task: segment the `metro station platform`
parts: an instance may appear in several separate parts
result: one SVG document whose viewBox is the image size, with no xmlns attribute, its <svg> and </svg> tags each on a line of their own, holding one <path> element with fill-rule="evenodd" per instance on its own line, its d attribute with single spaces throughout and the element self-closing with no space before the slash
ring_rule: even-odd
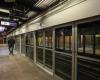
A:
<svg viewBox="0 0 100 80">
<path fill-rule="evenodd" d="M 9 55 L 9 53 L 7 45 L 0 45 L 0 80 L 50 80 L 50 76 L 42 70 L 35 65 L 30 59 L 20 54 L 19 54 L 15 51 L 14 50 L 14 55 Z"/>
</svg>

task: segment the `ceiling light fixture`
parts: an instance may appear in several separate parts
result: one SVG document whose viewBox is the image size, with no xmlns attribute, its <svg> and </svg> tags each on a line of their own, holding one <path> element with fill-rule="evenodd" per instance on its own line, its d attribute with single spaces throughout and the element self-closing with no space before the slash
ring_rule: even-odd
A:
<svg viewBox="0 0 100 80">
<path fill-rule="evenodd" d="M 3 32 L 5 29 L 5 27 L 0 26 L 0 32 Z"/>
<path fill-rule="evenodd" d="M 9 13 L 10 13 L 9 10 L 4 9 L 0 8 L 0 12 Z"/>
</svg>

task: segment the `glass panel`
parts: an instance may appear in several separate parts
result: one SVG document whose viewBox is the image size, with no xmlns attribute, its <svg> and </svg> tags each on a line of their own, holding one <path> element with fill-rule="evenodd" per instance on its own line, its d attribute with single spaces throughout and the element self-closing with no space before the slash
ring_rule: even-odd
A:
<svg viewBox="0 0 100 80">
<path fill-rule="evenodd" d="M 36 58 L 37 62 L 44 64 L 43 63 L 43 49 L 39 48 L 35 49 L 37 50 L 36 54 Z"/>
<path fill-rule="evenodd" d="M 97 34 L 96 37 L 96 54 L 99 55 L 100 55 L 100 34 Z"/>
<path fill-rule="evenodd" d="M 26 49 L 25 45 L 21 45 L 21 53 L 25 53 L 24 54 L 26 53 Z"/>
<path fill-rule="evenodd" d="M 20 44 L 25 44 L 25 34 L 24 34 L 22 35 L 21 36 L 21 41 L 22 43 Z"/>
<path fill-rule="evenodd" d="M 55 74 L 60 77 L 64 80 L 71 80 L 72 64 L 71 59 L 72 61 L 71 57 L 64 54 L 59 53 L 55 53 Z"/>
<path fill-rule="evenodd" d="M 65 49 L 68 50 L 69 50 L 69 44 L 70 46 L 69 42 L 69 38 L 71 38 L 69 36 L 65 36 Z"/>
<path fill-rule="evenodd" d="M 34 60 L 34 48 L 32 47 L 31 46 L 29 50 L 30 56 L 30 58 Z"/>
<path fill-rule="evenodd" d="M 78 52 L 83 52 L 83 35 L 79 35 L 78 40 L 79 40 L 78 45 Z"/>
<path fill-rule="evenodd" d="M 21 37 L 21 53 L 26 53 L 25 41 L 25 34 L 22 34 Z"/>
<path fill-rule="evenodd" d="M 26 56 L 30 57 L 31 59 L 35 58 L 33 56 L 33 47 L 27 46 L 26 47 Z"/>
<path fill-rule="evenodd" d="M 30 42 L 30 41 L 27 35 L 26 36 L 25 38 L 26 40 L 25 39 L 26 43 L 24 44 L 28 45 Z"/>
<path fill-rule="evenodd" d="M 72 27 L 70 26 L 66 26 L 68 27 L 57 28 L 56 31 L 56 43 L 55 41 L 56 45 L 56 50 L 57 50 L 68 51 L 66 52 L 70 51 L 70 53 L 72 49 L 71 45 L 72 39 Z"/>
<path fill-rule="evenodd" d="M 47 67 L 52 69 L 52 64 L 53 56 L 52 51 L 48 50 L 45 50 L 45 64 Z"/>
<path fill-rule="evenodd" d="M 27 33 L 26 36 L 26 45 L 32 45 L 33 47 L 34 43 L 34 36 L 33 32 L 29 32 L 31 33 Z"/>
<path fill-rule="evenodd" d="M 64 29 L 63 28 L 61 29 L 57 29 L 56 32 L 56 48 L 63 49 L 64 49 Z"/>
<path fill-rule="evenodd" d="M 32 31 L 31 33 L 30 36 L 31 34 L 30 38 L 31 38 L 30 42 L 33 47 L 34 45 L 34 33 Z"/>
<path fill-rule="evenodd" d="M 58 42 L 59 46 L 59 49 L 64 49 L 64 42 L 63 44 L 64 40 L 63 42 L 64 38 L 62 37 L 64 37 L 62 33 L 61 34 L 59 37 L 59 44 Z"/>
<path fill-rule="evenodd" d="M 65 50 L 70 50 L 71 52 L 72 49 L 71 44 L 72 40 L 72 36 L 65 36 Z"/>
<path fill-rule="evenodd" d="M 45 31 L 45 47 L 50 48 L 52 48 L 52 29 L 49 29 Z"/>
<path fill-rule="evenodd" d="M 16 36 L 15 39 L 15 49 L 18 51 L 20 51 L 20 40 L 19 36 Z"/>
<path fill-rule="evenodd" d="M 93 54 L 93 36 L 91 35 L 85 35 L 85 53 L 89 53 Z"/>
<path fill-rule="evenodd" d="M 79 29 L 78 27 L 78 52 L 92 54 L 94 54 L 94 48 L 95 50 L 94 46 L 95 48 L 94 43 L 94 33 L 96 32 L 92 30 L 94 30 L 92 25 L 89 23 L 85 23 L 87 24 L 82 24 L 78 25 Z M 91 27 L 90 28 L 90 26 L 91 26 Z"/>
<path fill-rule="evenodd" d="M 43 46 L 43 31 L 41 30 L 36 32 L 36 35 L 37 39 L 36 37 L 37 46 Z"/>
<path fill-rule="evenodd" d="M 30 47 L 26 46 L 26 56 L 30 57 L 29 56 L 29 52 L 28 54 L 29 51 L 29 48 Z"/>
</svg>

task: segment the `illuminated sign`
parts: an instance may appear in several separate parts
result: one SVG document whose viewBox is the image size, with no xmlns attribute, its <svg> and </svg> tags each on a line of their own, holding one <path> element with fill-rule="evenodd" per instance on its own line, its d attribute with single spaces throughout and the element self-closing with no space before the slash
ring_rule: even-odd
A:
<svg viewBox="0 0 100 80">
<path fill-rule="evenodd" d="M 1 20 L 1 25 L 5 25 L 9 26 L 10 24 L 10 22 L 2 21 Z"/>
<path fill-rule="evenodd" d="M 6 26 L 12 26 L 16 27 L 17 25 L 17 23 L 12 21 L 10 22 L 5 21 L 1 21 L 1 25 Z"/>
</svg>

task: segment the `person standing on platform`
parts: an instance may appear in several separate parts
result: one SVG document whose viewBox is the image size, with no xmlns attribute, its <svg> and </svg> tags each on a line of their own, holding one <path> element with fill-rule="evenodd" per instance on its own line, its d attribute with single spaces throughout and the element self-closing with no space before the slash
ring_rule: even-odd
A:
<svg viewBox="0 0 100 80">
<path fill-rule="evenodd" d="M 14 38 L 10 38 L 8 41 L 8 45 L 9 51 L 11 53 L 8 53 L 13 55 L 13 51 L 15 43 L 15 39 Z"/>
</svg>

